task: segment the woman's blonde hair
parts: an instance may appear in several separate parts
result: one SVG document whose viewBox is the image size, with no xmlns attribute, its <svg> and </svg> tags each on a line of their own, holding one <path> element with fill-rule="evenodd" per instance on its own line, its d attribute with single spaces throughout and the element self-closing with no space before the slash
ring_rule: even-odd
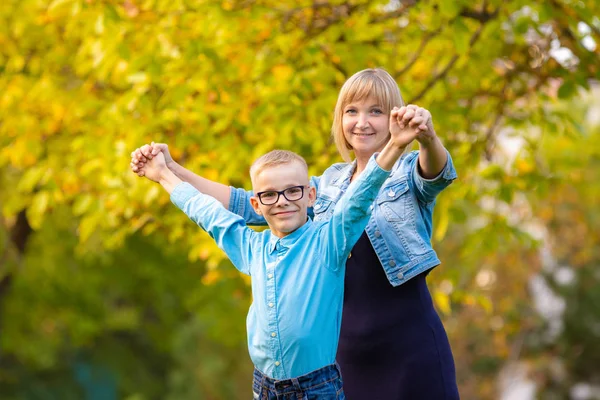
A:
<svg viewBox="0 0 600 400">
<path fill-rule="evenodd" d="M 367 69 L 357 72 L 345 82 L 340 91 L 334 113 L 334 119 L 332 127 L 332 134 L 334 141 L 339 153 L 346 162 L 350 162 L 351 158 L 350 151 L 352 148 L 345 138 L 342 124 L 344 108 L 350 103 L 357 102 L 373 97 L 382 107 L 385 113 L 389 114 L 394 107 L 402 107 L 404 104 L 399 88 L 393 77 L 386 70 L 379 68 Z"/>
</svg>

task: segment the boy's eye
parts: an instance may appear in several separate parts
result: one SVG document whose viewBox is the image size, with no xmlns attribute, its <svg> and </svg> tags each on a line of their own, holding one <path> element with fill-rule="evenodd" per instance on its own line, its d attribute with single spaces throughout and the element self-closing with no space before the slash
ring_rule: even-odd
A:
<svg viewBox="0 0 600 400">
<path fill-rule="evenodd" d="M 287 189 L 287 193 L 291 195 L 296 195 L 300 193 L 302 191 L 301 188 L 296 187 L 292 187 L 292 188 Z"/>
<path fill-rule="evenodd" d="M 277 193 L 275 192 L 263 192 L 261 195 L 262 198 L 265 199 L 269 199 L 273 198 L 277 196 Z"/>
</svg>

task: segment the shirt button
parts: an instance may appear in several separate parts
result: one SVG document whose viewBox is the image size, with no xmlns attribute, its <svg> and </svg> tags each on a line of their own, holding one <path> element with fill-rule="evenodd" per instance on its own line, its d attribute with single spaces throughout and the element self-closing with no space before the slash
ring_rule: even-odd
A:
<svg viewBox="0 0 600 400">
<path fill-rule="evenodd" d="M 389 260 L 389 265 L 393 267 L 397 264 L 394 262 L 396 261 L 392 260 L 390 262 Z"/>
<path fill-rule="evenodd" d="M 374 206 L 375 205 L 371 205 L 370 208 L 370 210 L 373 210 Z"/>
<path fill-rule="evenodd" d="M 279 366 L 280 364 L 279 360 L 278 362 L 277 360 L 275 363 L 276 366 Z"/>
<path fill-rule="evenodd" d="M 403 280 L 404 278 L 404 274 L 401 272 L 397 274 L 397 278 L 400 280 Z"/>
<path fill-rule="evenodd" d="M 388 193 L 389 198 L 390 197 L 394 197 L 395 196 L 395 192 L 392 190 L 391 189 Z"/>
<path fill-rule="evenodd" d="M 271 302 L 267 305 L 272 308 L 274 305 L 275 304 Z"/>
<path fill-rule="evenodd" d="M 375 231 L 375 235 L 376 237 L 380 237 L 381 235 L 380 231 Z"/>
<path fill-rule="evenodd" d="M 276 333 L 274 332 L 272 332 L 271 335 L 272 337 L 276 337 Z"/>
<path fill-rule="evenodd" d="M 353 253 L 349 253 L 348 258 L 349 260 L 351 258 L 352 254 Z"/>
<path fill-rule="evenodd" d="M 274 274 L 270 273 L 267 275 L 268 279 L 270 279 L 274 276 L 272 275 Z"/>
</svg>

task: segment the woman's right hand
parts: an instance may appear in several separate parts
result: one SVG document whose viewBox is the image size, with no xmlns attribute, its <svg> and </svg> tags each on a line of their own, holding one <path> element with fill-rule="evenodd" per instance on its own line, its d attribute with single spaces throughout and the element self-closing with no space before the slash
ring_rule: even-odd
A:
<svg viewBox="0 0 600 400">
<path fill-rule="evenodd" d="M 153 142 L 149 145 L 147 144 L 135 150 L 131 153 L 131 161 L 130 166 L 133 172 L 134 172 L 140 176 L 145 176 L 144 167 L 146 163 L 160 153 L 162 153 L 165 159 L 166 165 L 170 170 L 174 161 L 169 152 L 168 145 L 163 143 L 155 143 Z"/>
</svg>

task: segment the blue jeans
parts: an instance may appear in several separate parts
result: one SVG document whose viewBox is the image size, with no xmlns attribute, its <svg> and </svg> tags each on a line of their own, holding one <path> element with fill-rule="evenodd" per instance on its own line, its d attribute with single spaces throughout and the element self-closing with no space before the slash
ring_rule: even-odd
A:
<svg viewBox="0 0 600 400">
<path fill-rule="evenodd" d="M 275 380 L 268 377 L 255 368 L 253 382 L 253 390 L 254 400 L 345 400 L 341 373 L 339 367 L 336 363 L 311 372 L 296 378 L 281 380 Z"/>
</svg>

